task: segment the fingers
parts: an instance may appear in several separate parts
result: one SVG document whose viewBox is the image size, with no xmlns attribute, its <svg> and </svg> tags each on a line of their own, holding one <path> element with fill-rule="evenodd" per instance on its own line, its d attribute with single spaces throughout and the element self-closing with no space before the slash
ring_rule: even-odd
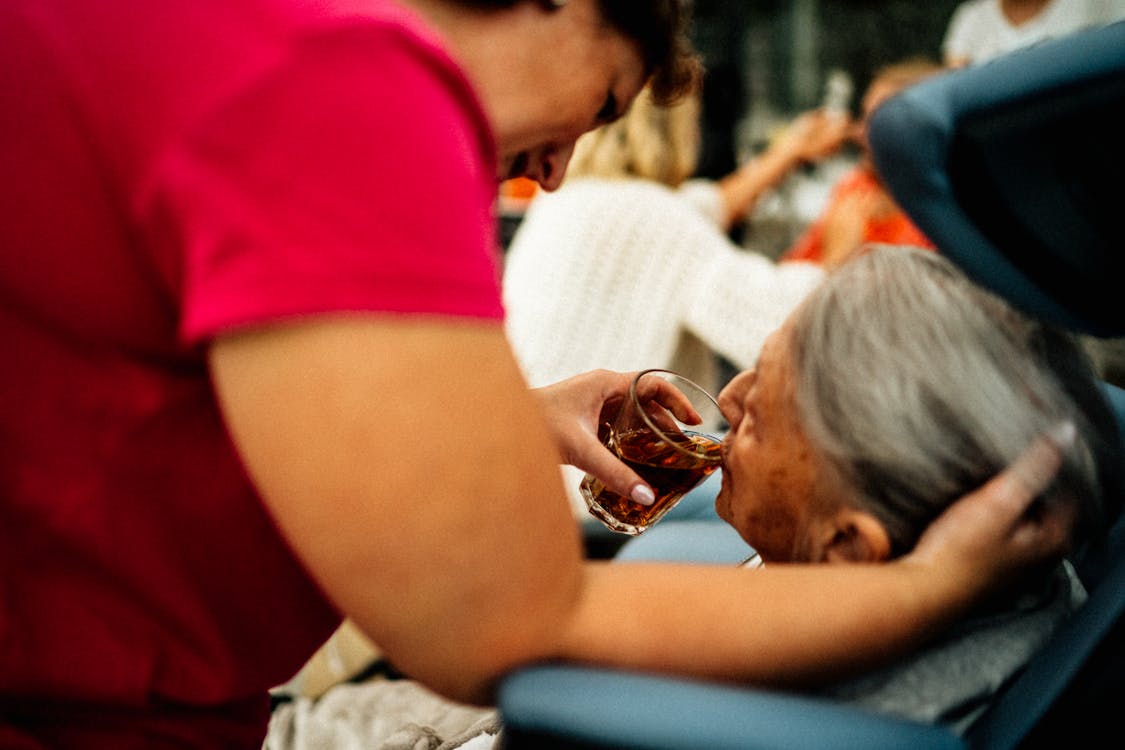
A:
<svg viewBox="0 0 1125 750">
<path fill-rule="evenodd" d="M 599 444 L 599 450 L 592 451 L 587 455 L 588 460 L 582 468 L 600 479 L 610 490 L 633 500 L 642 505 L 651 505 L 655 498 L 652 489 L 633 471 L 610 451 Z"/>
<path fill-rule="evenodd" d="M 695 425 L 702 423 L 702 418 L 687 396 L 672 384 L 661 378 L 645 378 L 642 390 L 639 394 L 643 402 L 654 402 L 670 412 L 677 419 L 684 424 Z M 650 415 L 663 426 L 674 427 L 671 423 L 665 424 L 665 420 L 661 420 L 659 414 L 649 410 Z"/>
<path fill-rule="evenodd" d="M 1062 451 L 1068 450 L 1075 441 L 1076 431 L 1074 423 L 1066 422 L 1061 424 L 1050 433 L 1039 438 L 1006 470 L 989 482 L 985 487 L 993 496 L 998 507 L 1016 519 L 1023 514 L 1034 500 L 1047 489 L 1055 477 L 1062 463 Z"/>
<path fill-rule="evenodd" d="M 1006 469 L 981 487 L 950 506 L 923 534 L 913 552 L 916 558 L 939 562 L 943 566 L 964 566 L 970 574 L 964 581 L 983 590 L 991 583 L 1002 582 L 1014 571 L 1025 565 L 1050 560 L 1064 553 L 1069 540 L 1074 511 L 1065 504 L 1038 505 L 1034 514 L 1028 513 L 1034 502 L 1052 482 L 1061 465 L 1063 452 L 1072 445 L 1076 434 L 1073 424 L 1065 423 L 1037 439 Z"/>
<path fill-rule="evenodd" d="M 611 490 L 644 505 L 651 505 L 654 500 L 653 492 L 634 471 L 618 459 L 601 441 L 598 427 L 615 414 L 618 406 L 627 397 L 629 385 L 637 373 L 623 373 L 597 369 L 562 382 L 570 398 L 561 399 L 556 410 L 561 412 L 557 430 L 557 438 L 563 448 L 564 460 L 597 477 Z M 679 398 L 685 398 L 677 391 Z"/>
<path fill-rule="evenodd" d="M 846 128 L 847 118 L 840 118 L 822 110 L 813 110 L 802 114 L 790 122 L 777 146 L 799 158 L 810 161 L 815 161 L 833 152 L 841 145 L 847 134 Z"/>
<path fill-rule="evenodd" d="M 1072 532 L 1077 516 L 1077 508 L 1072 504 L 1053 504 L 1042 508 L 1033 521 L 1027 521 L 1020 524 L 1012 535 L 1013 542 L 1021 548 L 1033 551 L 1040 557 L 1063 552 L 1069 547 Z"/>
</svg>

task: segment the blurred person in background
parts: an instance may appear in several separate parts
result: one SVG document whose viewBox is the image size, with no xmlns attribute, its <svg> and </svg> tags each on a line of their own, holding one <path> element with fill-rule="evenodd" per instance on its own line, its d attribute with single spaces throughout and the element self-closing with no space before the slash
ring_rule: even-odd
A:
<svg viewBox="0 0 1125 750">
<path fill-rule="evenodd" d="M 896 203 L 884 186 L 874 168 L 866 139 L 866 124 L 871 115 L 880 104 L 904 89 L 942 71 L 941 65 L 924 59 L 911 59 L 884 67 L 876 73 L 864 94 L 862 102 L 862 117 L 851 134 L 859 145 L 861 152 L 859 163 L 839 179 L 833 187 L 827 205 L 816 219 L 778 259 L 784 263 L 799 261 L 818 264 L 831 268 L 846 260 L 864 243 L 888 243 L 933 248 L 932 244 Z"/>
<path fill-rule="evenodd" d="M 845 125 L 820 111 L 803 115 L 768 150 L 721 180 L 692 179 L 699 148 L 699 110 L 696 96 L 670 107 L 660 106 L 646 90 L 622 119 L 579 140 L 567 178 L 557 191 L 533 198 L 506 256 L 503 286 L 508 331 L 520 362 L 532 386 L 547 384 L 589 369 L 635 370 L 647 367 L 672 367 L 715 392 L 719 386 L 715 352 L 744 367 L 752 364 L 762 340 L 824 275 L 812 265 L 779 267 L 768 258 L 735 245 L 725 234 L 763 193 L 779 182 L 795 167 L 839 145 Z"/>
</svg>

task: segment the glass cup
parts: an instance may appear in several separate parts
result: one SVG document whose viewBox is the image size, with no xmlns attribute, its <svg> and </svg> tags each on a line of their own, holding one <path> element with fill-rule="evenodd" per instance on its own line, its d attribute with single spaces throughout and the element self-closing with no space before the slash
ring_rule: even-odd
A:
<svg viewBox="0 0 1125 750">
<path fill-rule="evenodd" d="M 690 490 L 719 468 L 721 462 L 720 439 L 711 433 L 723 420 L 714 397 L 691 380 L 667 370 L 652 369 L 640 372 L 630 385 L 629 392 L 615 416 L 600 426 L 599 436 L 606 447 L 637 472 L 654 490 L 655 502 L 648 507 L 610 490 L 597 477 L 587 474 L 579 485 L 590 513 L 612 530 L 629 535 L 640 534 L 663 517 Z"/>
</svg>

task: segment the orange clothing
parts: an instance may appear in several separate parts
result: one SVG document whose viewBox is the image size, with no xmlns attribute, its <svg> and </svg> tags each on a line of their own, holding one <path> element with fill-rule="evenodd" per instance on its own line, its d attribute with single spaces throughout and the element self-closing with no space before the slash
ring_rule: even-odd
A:
<svg viewBox="0 0 1125 750">
<path fill-rule="evenodd" d="M 871 170 L 861 166 L 843 176 L 833 189 L 829 204 L 821 215 L 794 243 L 781 257 L 780 261 L 803 261 L 817 263 L 822 261 L 824 250 L 824 237 L 826 218 L 839 203 L 851 196 L 867 192 L 884 191 L 883 186 Z M 908 245 L 934 250 L 933 244 L 896 204 L 893 211 L 869 217 L 866 221 L 862 237 L 862 243 L 882 243 Z"/>
</svg>

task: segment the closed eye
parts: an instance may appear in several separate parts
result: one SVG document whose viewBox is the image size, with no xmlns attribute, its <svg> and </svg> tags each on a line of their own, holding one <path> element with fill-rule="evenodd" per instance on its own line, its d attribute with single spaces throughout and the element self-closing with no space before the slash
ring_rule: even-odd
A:
<svg viewBox="0 0 1125 750">
<path fill-rule="evenodd" d="M 602 125 L 615 121 L 619 116 L 617 100 L 612 91 L 608 93 L 604 102 L 596 117 L 597 124 Z"/>
</svg>

